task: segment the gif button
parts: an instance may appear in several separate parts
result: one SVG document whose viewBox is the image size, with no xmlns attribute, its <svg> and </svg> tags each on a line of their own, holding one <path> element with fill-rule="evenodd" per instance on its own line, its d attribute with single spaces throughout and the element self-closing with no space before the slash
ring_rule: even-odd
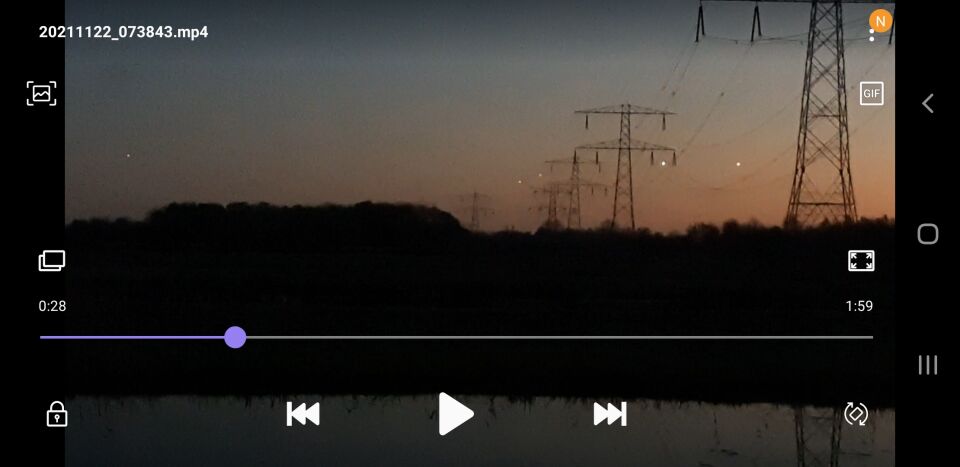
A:
<svg viewBox="0 0 960 467">
<path fill-rule="evenodd" d="M 884 83 L 881 81 L 862 81 L 860 84 L 860 106 L 884 106 Z"/>
</svg>

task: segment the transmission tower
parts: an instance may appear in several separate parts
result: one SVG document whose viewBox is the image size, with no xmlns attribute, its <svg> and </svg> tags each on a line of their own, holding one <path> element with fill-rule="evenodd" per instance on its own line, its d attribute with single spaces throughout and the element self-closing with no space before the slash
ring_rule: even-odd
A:
<svg viewBox="0 0 960 467">
<path fill-rule="evenodd" d="M 795 167 L 793 181 L 784 224 L 791 227 L 857 221 L 857 212 L 851 171 L 844 45 L 843 14 L 843 3 L 896 3 L 892 1 L 858 0 L 827 1 L 809 0 L 755 0 L 751 41 L 761 33 L 759 7 L 759 2 L 787 2 L 811 4 Z M 746 1 L 742 0 L 702 0 L 698 13 L 696 33 L 697 42 L 705 32 L 702 2 L 707 1 Z M 890 44 L 893 38 L 891 30 Z"/>
<path fill-rule="evenodd" d="M 559 213 L 561 209 L 559 202 L 561 195 L 568 195 L 572 188 L 567 182 L 549 182 L 542 187 L 535 187 L 533 191 L 535 195 L 541 195 L 546 194 L 548 203 L 537 205 L 536 209 L 541 212 L 546 211 L 547 215 L 547 220 L 541 225 L 545 228 L 551 230 L 561 230 L 563 225 L 559 220 Z M 567 210 L 569 213 L 569 206 Z"/>
<path fill-rule="evenodd" d="M 581 208 L 581 188 L 589 188 L 592 194 L 596 188 L 606 188 L 601 184 L 586 180 L 581 177 L 581 165 L 586 164 L 591 164 L 596 165 L 599 173 L 600 168 L 598 151 L 596 158 L 592 161 L 584 161 L 575 150 L 572 158 L 566 159 L 557 159 L 544 161 L 550 166 L 551 172 L 554 165 L 563 164 L 569 164 L 571 167 L 571 173 L 567 185 L 569 189 L 564 194 L 568 195 L 568 199 L 566 211 L 567 217 L 567 221 L 566 225 L 567 229 L 578 229 L 582 228 Z"/>
<path fill-rule="evenodd" d="M 839 461 L 842 420 L 842 410 L 834 408 L 817 409 L 811 408 L 796 408 L 794 412 L 797 464 L 798 467 L 839 467 Z"/>
<path fill-rule="evenodd" d="M 610 150 L 617 150 L 617 170 L 615 182 L 613 215 L 611 220 L 613 229 L 619 227 L 623 216 L 629 216 L 629 229 L 635 229 L 634 201 L 632 171 L 632 151 L 638 151 L 673 151 L 674 166 L 676 162 L 676 153 L 673 148 L 631 139 L 631 115 L 660 115 L 662 122 L 662 130 L 666 129 L 666 116 L 675 114 L 668 111 L 632 105 L 628 103 L 618 105 L 575 111 L 575 114 L 585 114 L 585 126 L 589 129 L 589 115 L 620 115 L 620 134 L 618 140 L 578 146 L 577 149 Z"/>
<path fill-rule="evenodd" d="M 475 191 L 469 194 L 461 196 L 461 201 L 465 201 L 469 203 L 468 209 L 470 214 L 470 221 L 467 227 L 472 231 L 481 231 L 481 219 L 482 217 L 493 213 L 493 210 L 483 205 L 483 202 L 489 198 L 485 195 L 484 195 Z"/>
</svg>

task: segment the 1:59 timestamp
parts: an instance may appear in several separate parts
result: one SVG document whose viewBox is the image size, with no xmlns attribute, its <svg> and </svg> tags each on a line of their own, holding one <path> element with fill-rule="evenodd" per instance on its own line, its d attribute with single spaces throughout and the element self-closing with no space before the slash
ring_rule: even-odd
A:
<svg viewBox="0 0 960 467">
<path fill-rule="evenodd" d="M 874 305 L 873 300 L 847 300 L 846 303 L 848 311 L 855 312 L 869 312 L 873 311 Z"/>
</svg>

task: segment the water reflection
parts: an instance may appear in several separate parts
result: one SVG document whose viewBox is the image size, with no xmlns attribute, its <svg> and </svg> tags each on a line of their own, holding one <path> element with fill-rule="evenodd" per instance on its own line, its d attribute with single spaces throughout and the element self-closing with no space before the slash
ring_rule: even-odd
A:
<svg viewBox="0 0 960 467">
<path fill-rule="evenodd" d="M 866 427 L 851 427 L 842 422 L 842 410 L 797 408 L 764 404 L 728 405 L 629 400 L 629 427 L 592 425 L 592 400 L 466 396 L 457 398 L 475 410 L 475 418 L 443 438 L 437 434 L 436 396 L 294 396 L 250 398 L 177 396 L 150 398 L 129 397 L 119 398 L 83 397 L 67 401 L 71 423 L 66 432 L 67 465 L 557 465 L 732 466 L 894 466 L 895 411 L 874 411 Z M 285 402 L 321 402 L 321 426 L 285 426 Z"/>
</svg>

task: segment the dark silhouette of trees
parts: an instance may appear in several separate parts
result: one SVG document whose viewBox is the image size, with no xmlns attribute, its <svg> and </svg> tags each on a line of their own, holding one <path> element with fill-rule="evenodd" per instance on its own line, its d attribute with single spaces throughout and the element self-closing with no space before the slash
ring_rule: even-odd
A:
<svg viewBox="0 0 960 467">
<path fill-rule="evenodd" d="M 598 334 L 869 334 L 893 325 L 893 223 L 888 218 L 806 229 L 767 228 L 756 223 L 693 224 L 682 234 L 602 229 L 585 231 L 539 229 L 536 233 L 513 232 L 477 233 L 467 231 L 450 215 L 432 207 L 367 203 L 345 206 L 273 206 L 266 204 L 172 204 L 151 213 L 145 220 L 77 220 L 66 227 L 66 247 L 70 252 L 70 273 L 65 277 L 72 334 L 151 334 L 218 333 L 234 323 L 261 334 Z M 356 346 L 347 351 L 342 343 L 316 344 L 290 358 L 290 346 L 251 346 L 243 351 L 199 352 L 192 346 L 137 346 L 120 353 L 107 346 L 80 346 L 68 366 L 89 387 L 148 391 L 176 390 L 181 381 L 204 381 L 206 390 L 238 390 L 233 375 L 243 371 L 245 389 L 269 391 L 322 369 L 345 383 L 396 381 L 396 390 L 415 391 L 414 381 L 428 381 L 437 371 L 425 362 L 470 370 L 459 377 L 470 379 L 481 367 L 516 382 L 515 391 L 576 393 L 570 381 L 581 381 L 595 392 L 595 377 L 569 377 L 570 364 L 582 375 L 623 371 L 623 349 L 614 345 L 580 346 L 570 343 L 502 344 L 431 342 L 399 347 Z M 669 346 L 628 343 L 632 352 L 643 352 L 643 380 L 665 381 L 658 396 L 760 400 L 805 400 L 831 397 L 830 386 L 793 387 L 793 381 L 843 380 L 851 394 L 885 387 L 886 363 L 861 345 L 827 348 L 819 342 L 798 351 L 794 343 L 762 353 L 734 345 L 680 342 Z M 847 249 L 878 249 L 878 271 L 852 279 L 844 264 Z M 845 313 L 846 298 L 868 297 L 882 305 L 871 315 Z M 766 386 L 754 380 L 758 368 L 765 369 Z M 152 361 L 152 371 L 142 372 L 141 361 Z M 678 377 L 677 368 L 689 368 L 688 378 Z M 531 368 L 542 368 L 543 374 L 530 379 Z M 743 381 L 749 380 L 752 395 L 744 394 Z"/>
</svg>

